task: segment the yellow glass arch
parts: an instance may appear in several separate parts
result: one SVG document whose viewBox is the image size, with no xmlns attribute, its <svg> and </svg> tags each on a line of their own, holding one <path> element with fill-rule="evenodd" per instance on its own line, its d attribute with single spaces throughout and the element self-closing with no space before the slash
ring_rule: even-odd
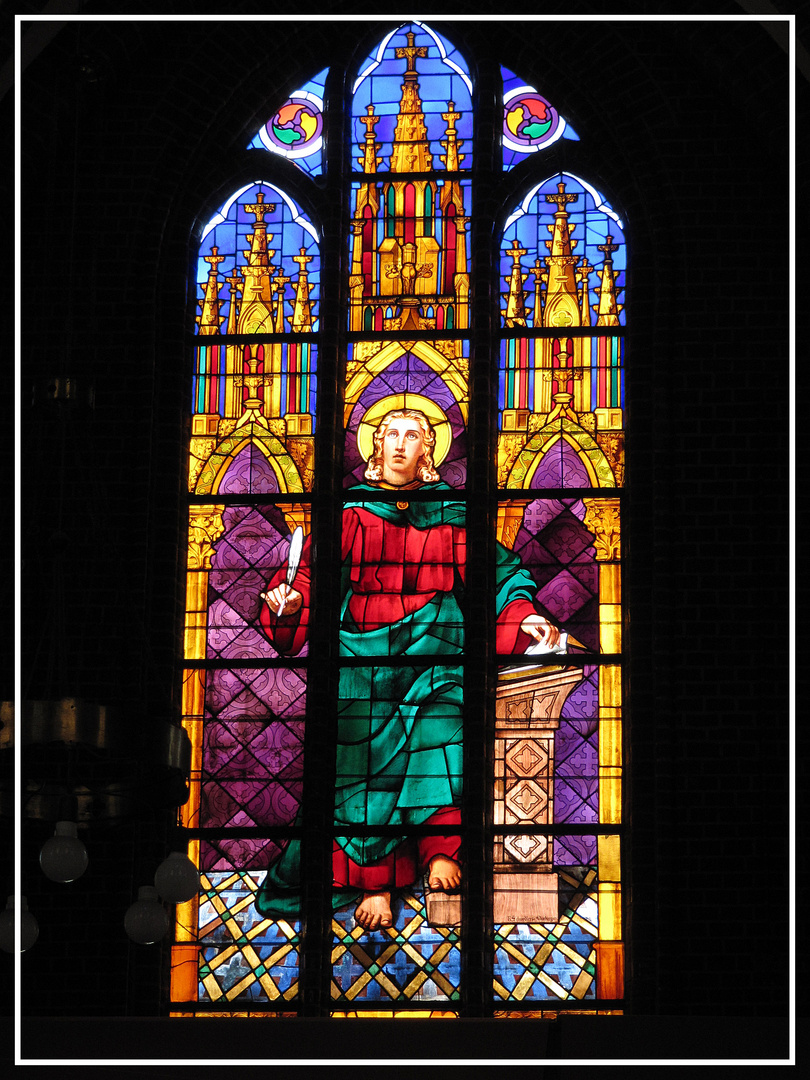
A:
<svg viewBox="0 0 810 1080">
<path fill-rule="evenodd" d="M 531 486 L 531 481 L 542 460 L 559 441 L 563 440 L 573 448 L 585 467 L 593 487 L 612 488 L 617 485 L 610 463 L 596 440 L 585 430 L 566 418 L 562 418 L 539 430 L 528 442 L 518 455 L 510 471 L 506 487 L 525 488 Z"/>
<path fill-rule="evenodd" d="M 466 425 L 469 413 L 467 378 L 458 361 L 466 362 L 460 357 L 450 359 L 426 341 L 410 342 L 392 341 L 364 361 L 355 372 L 350 372 L 345 397 L 344 424 L 348 425 L 351 414 L 364 389 L 382 372 L 406 352 L 410 352 L 425 363 L 440 376 L 457 402 Z"/>
<path fill-rule="evenodd" d="M 204 464 L 195 487 L 195 494 L 213 494 L 217 492 L 220 484 L 234 458 L 248 445 L 255 445 L 270 464 L 278 481 L 280 493 L 302 493 L 304 488 L 301 476 L 295 463 L 278 438 L 268 431 L 254 431 L 246 435 L 240 433 L 227 436 L 217 445 Z"/>
</svg>

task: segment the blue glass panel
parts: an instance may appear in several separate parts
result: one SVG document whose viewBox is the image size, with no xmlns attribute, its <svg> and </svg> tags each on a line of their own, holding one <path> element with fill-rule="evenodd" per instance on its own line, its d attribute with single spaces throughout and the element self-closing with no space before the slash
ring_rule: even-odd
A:
<svg viewBox="0 0 810 1080">
<path fill-rule="evenodd" d="M 506 321 L 517 307 L 503 309 L 503 325 L 556 326 L 625 325 L 623 306 L 619 301 L 611 313 L 610 282 L 616 298 L 623 299 L 627 259 L 622 220 L 593 186 L 571 173 L 561 172 L 551 176 L 531 190 L 507 221 L 501 246 L 500 271 L 505 287 L 509 288 L 519 269 L 526 286 L 518 284 L 512 292 L 522 292 L 525 311 L 510 323 Z M 546 273 L 557 259 L 561 271 L 550 275 L 550 284 L 540 283 L 542 315 L 539 319 L 535 301 L 538 290 L 537 275 Z M 582 298 L 581 289 L 584 280 L 588 283 L 589 296 Z M 607 265 L 612 268 L 606 283 L 603 276 Z M 554 305 L 548 302 L 554 292 Z"/>
<path fill-rule="evenodd" d="M 246 333 L 284 331 L 315 332 L 318 328 L 318 312 L 320 292 L 320 258 L 317 231 L 286 193 L 266 182 L 255 182 L 234 193 L 204 228 L 197 263 L 197 294 L 201 304 L 214 270 L 220 291 L 217 329 L 207 329 L 204 333 L 231 332 Z M 238 326 L 229 318 L 233 294 L 241 297 Z M 277 304 L 280 288 L 284 297 L 282 328 Z M 216 325 L 210 311 L 203 313 L 203 321 Z M 230 278 L 230 289 L 224 286 Z M 303 302 L 295 302 L 303 294 Z M 260 309 L 267 310 L 263 318 Z"/>
<path fill-rule="evenodd" d="M 392 160 L 395 141 L 410 141 L 412 145 L 425 141 L 430 160 L 428 168 L 443 169 L 446 149 L 443 145 L 449 124 L 454 124 L 458 140 L 464 142 L 459 168 L 467 170 L 471 166 L 472 113 L 471 94 L 472 84 L 466 62 L 449 42 L 424 23 L 405 23 L 386 37 L 361 65 L 353 89 L 353 141 L 356 147 L 364 147 L 367 127 L 362 118 L 368 118 L 368 107 L 373 108 L 375 141 L 379 144 L 377 170 L 425 171 L 423 160 L 406 167 Z M 401 111 L 417 121 L 407 136 L 403 125 L 397 134 L 397 122 Z M 412 81 L 404 78 L 408 69 L 416 72 L 415 98 Z M 363 159 L 353 161 L 355 171 L 363 171 Z M 443 114 L 460 114 L 449 121 Z M 403 111 L 402 105 L 406 98 L 409 104 Z M 420 117 L 427 129 L 423 134 Z"/>
<path fill-rule="evenodd" d="M 298 993 L 300 926 L 299 921 L 277 922 L 263 919 L 253 905 L 253 898 L 265 876 L 265 871 L 235 872 L 226 870 L 202 875 L 197 936 L 200 945 L 198 997 L 200 1001 L 219 1002 L 225 1006 L 233 1002 L 261 1001 L 281 1003 L 294 999 Z"/>
<path fill-rule="evenodd" d="M 333 922 L 333 998 L 354 1001 L 387 1003 L 393 1001 L 458 1001 L 461 966 L 460 941 L 457 927 L 429 925 L 422 886 L 419 882 L 414 887 L 394 896 L 392 909 L 393 923 L 391 928 L 360 934 L 353 916 L 355 905 L 336 911 Z"/>
</svg>

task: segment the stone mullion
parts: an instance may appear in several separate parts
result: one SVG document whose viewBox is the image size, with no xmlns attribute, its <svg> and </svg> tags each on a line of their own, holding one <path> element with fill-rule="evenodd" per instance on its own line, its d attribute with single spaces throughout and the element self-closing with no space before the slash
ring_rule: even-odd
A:
<svg viewBox="0 0 810 1080">
<path fill-rule="evenodd" d="M 601 999 L 618 999 L 624 995 L 624 947 L 623 943 L 621 867 L 622 751 L 622 668 L 616 664 L 602 664 L 599 669 L 599 822 L 603 825 L 616 825 L 616 833 L 600 835 L 597 840 L 599 873 L 598 906 L 599 939 L 595 945 L 597 956 L 597 996 Z M 599 609 L 600 649 L 602 653 L 615 655 L 621 653 L 621 564 L 620 499 L 585 499 L 586 508 L 585 523 L 594 535 L 595 554 L 599 575 Z"/>
<path fill-rule="evenodd" d="M 492 730 L 494 711 L 494 539 L 495 442 L 493 422 L 497 373 L 493 313 L 498 296 L 491 246 L 492 224 L 497 213 L 498 197 L 492 170 L 497 118 L 497 76 L 495 67 L 482 63 L 476 88 L 477 96 L 473 174 L 471 243 L 470 400 L 467 529 L 467 567 L 465 629 L 464 785 L 463 818 L 465 824 L 462 971 L 462 1015 L 482 1017 L 491 1015 L 493 995 L 491 840 L 489 825 L 492 782 Z"/>
<path fill-rule="evenodd" d="M 190 507 L 187 556 L 186 605 L 184 640 L 185 661 L 205 659 L 206 654 L 208 615 L 208 587 L 214 543 L 222 533 L 224 505 L 200 505 Z M 205 693 L 205 670 L 185 668 L 183 677 L 182 708 L 183 724 L 191 742 L 190 783 L 189 801 L 181 808 L 181 824 L 187 828 L 199 828 L 200 788 L 202 753 L 202 722 Z M 181 951 L 173 951 L 172 976 L 172 999 L 179 1000 L 194 998 L 197 992 L 197 965 L 199 957 L 197 938 L 199 895 L 176 907 L 175 940 L 184 944 Z M 200 840 L 195 838 L 189 841 L 187 853 L 196 866 L 200 867 Z"/>
<path fill-rule="evenodd" d="M 349 192 L 343 151 L 350 145 L 346 130 L 347 118 L 335 98 L 343 93 L 340 79 L 327 83 L 327 95 L 332 97 L 325 110 L 326 145 L 333 148 L 327 162 L 326 187 L 319 205 L 323 272 L 320 306 L 317 419 L 313 492 L 312 539 L 315 556 L 313 581 L 313 618 L 311 622 L 309 655 L 317 660 L 317 667 L 309 667 L 304 754 L 304 796 L 302 802 L 302 933 L 299 1013 L 306 1017 L 328 1017 L 331 1003 L 332 901 L 332 876 L 331 855 L 334 815 L 335 751 L 339 667 L 335 645 L 339 613 L 342 454 L 338 450 L 342 428 L 342 386 L 346 348 L 347 283 L 344 279 L 348 249 Z"/>
</svg>

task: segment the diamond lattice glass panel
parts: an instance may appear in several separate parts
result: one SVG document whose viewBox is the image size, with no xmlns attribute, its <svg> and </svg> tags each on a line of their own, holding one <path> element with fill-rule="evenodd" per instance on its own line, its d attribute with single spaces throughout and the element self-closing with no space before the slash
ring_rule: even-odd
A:
<svg viewBox="0 0 810 1080">
<path fill-rule="evenodd" d="M 502 1001 L 567 1000 L 587 1000 L 597 996 L 596 972 L 599 913 L 597 899 L 597 874 L 593 865 L 555 866 L 545 877 L 555 880 L 553 908 L 543 922 L 499 921 L 498 904 L 505 908 L 507 902 L 499 896 L 496 882 L 496 923 L 494 933 L 495 963 L 494 989 L 496 998 Z M 509 900 L 517 909 L 520 905 L 510 896 Z M 519 879 L 514 891 L 519 891 Z"/>
<path fill-rule="evenodd" d="M 598 822 L 599 767 L 598 669 L 587 665 L 582 672 L 583 677 L 574 687 L 566 699 L 561 711 L 560 725 L 555 735 L 554 764 L 553 819 L 557 823 L 586 824 Z"/>
<path fill-rule="evenodd" d="M 302 674 L 285 669 L 255 670 L 209 671 L 209 677 L 218 676 L 209 696 L 213 699 L 223 683 L 227 684 L 226 703 L 218 715 L 213 715 L 214 704 L 207 706 L 203 738 L 202 771 L 202 816 L 205 827 L 289 825 L 295 816 L 300 799 L 303 770 L 303 751 L 305 684 Z M 284 720 L 270 710 L 273 706 L 287 711 Z M 280 694 L 276 684 L 282 681 L 296 685 L 283 687 Z M 243 699 L 236 707 L 233 695 Z"/>
<path fill-rule="evenodd" d="M 357 1003 L 377 1001 L 454 1001 L 459 999 L 460 970 L 461 964 L 458 927 L 429 922 L 422 887 L 406 890 L 394 898 L 392 908 L 393 926 L 369 933 L 355 923 L 354 905 L 338 910 L 333 918 L 333 1000 Z"/>
<path fill-rule="evenodd" d="M 364 151 L 354 165 L 356 171 L 424 172 L 432 169 L 467 169 L 471 167 L 472 109 L 471 98 L 472 84 L 466 63 L 458 51 L 439 34 L 425 24 L 414 22 L 404 24 L 389 34 L 361 65 L 353 89 L 353 142 Z M 463 154 L 446 144 L 463 143 Z"/>
<path fill-rule="evenodd" d="M 255 895 L 264 877 L 264 872 L 235 872 L 202 874 L 196 937 L 199 958 L 197 999 L 202 1002 L 240 1003 L 254 1001 L 284 1003 L 296 999 L 298 991 L 300 929 L 299 922 L 273 921 L 262 918 L 254 905 Z"/>
<path fill-rule="evenodd" d="M 184 723 L 191 739 L 193 751 L 189 799 L 182 811 L 185 825 L 217 831 L 262 826 L 270 830 L 294 823 L 302 794 L 305 697 L 305 670 L 278 668 L 215 668 L 205 672 L 199 669 L 187 670 L 183 694 L 188 710 L 204 701 L 203 715 L 187 713 Z M 225 831 L 200 844 L 199 858 L 202 869 L 219 870 L 228 867 L 265 868 L 278 859 L 284 844 L 270 836 L 232 837 Z"/>
<path fill-rule="evenodd" d="M 323 171 L 323 116 L 325 84 L 329 69 L 325 68 L 292 94 L 273 114 L 257 133 L 248 148 L 269 150 L 292 161 L 305 172 L 313 176 L 321 175 Z"/>
<path fill-rule="evenodd" d="M 527 576 L 532 600 L 539 611 L 562 631 L 563 635 L 555 648 L 558 652 L 587 650 L 619 653 L 621 640 L 620 516 L 618 500 L 593 497 L 580 499 L 556 499 L 514 500 L 500 504 L 497 525 L 497 539 L 518 558 Z M 540 654 L 548 650 L 523 633 L 508 651 L 498 643 L 499 651 Z M 570 454 L 572 469 L 580 461 L 575 454 Z"/>
</svg>

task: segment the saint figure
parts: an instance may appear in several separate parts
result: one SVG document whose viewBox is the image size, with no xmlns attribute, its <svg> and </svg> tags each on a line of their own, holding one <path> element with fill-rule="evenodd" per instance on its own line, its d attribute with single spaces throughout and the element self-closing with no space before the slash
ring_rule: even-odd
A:
<svg viewBox="0 0 810 1080">
<path fill-rule="evenodd" d="M 465 508 L 461 502 L 410 500 L 409 491 L 453 492 L 433 466 L 436 432 L 424 412 L 401 408 L 384 416 L 375 431 L 364 483 L 351 490 L 356 499 L 344 506 L 342 525 L 342 598 L 340 618 L 340 654 L 372 660 L 372 664 L 341 669 L 337 723 L 335 822 L 338 831 L 333 850 L 333 907 L 356 902 L 355 920 L 369 932 L 392 926 L 391 896 L 426 875 L 430 890 L 456 891 L 462 876 L 459 834 L 462 767 L 463 652 L 466 545 Z M 535 640 L 556 646 L 560 632 L 535 607 L 536 584 L 515 555 L 498 544 L 496 572 L 497 651 L 522 654 Z M 278 653 L 296 655 L 307 640 L 310 606 L 310 544 L 307 538 L 294 584 L 287 584 L 285 566 L 268 583 L 259 620 Z M 300 843 L 293 839 L 269 872 L 255 903 L 264 916 L 288 918 L 298 910 L 300 887 Z M 402 496 L 395 501 L 364 500 L 364 494 L 390 489 Z M 413 658 L 413 663 L 386 666 L 386 657 Z M 431 826 L 434 834 L 410 833 L 411 826 Z M 378 836 L 364 834 L 376 826 L 385 826 Z"/>
</svg>

